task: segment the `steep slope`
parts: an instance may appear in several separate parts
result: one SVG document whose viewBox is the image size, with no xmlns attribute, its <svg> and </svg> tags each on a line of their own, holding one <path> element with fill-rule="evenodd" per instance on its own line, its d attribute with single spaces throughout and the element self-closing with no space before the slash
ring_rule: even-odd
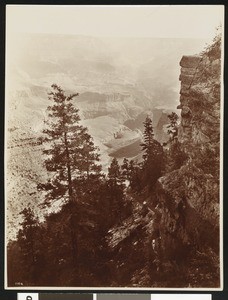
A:
<svg viewBox="0 0 228 300">
<path fill-rule="evenodd" d="M 220 160 L 220 112 L 221 100 L 220 96 L 221 74 L 221 37 L 215 37 L 214 43 L 198 56 L 183 56 L 180 62 L 181 70 L 180 79 L 181 83 L 180 96 L 181 122 L 178 132 L 178 136 L 168 143 L 168 154 L 176 143 L 180 144 L 181 150 L 185 153 L 186 159 L 178 157 L 180 165 L 172 169 L 167 165 L 163 175 L 157 181 L 154 192 L 149 195 L 144 192 L 140 194 L 130 193 L 134 207 L 134 216 L 124 221 L 122 225 L 118 225 L 110 230 L 107 236 L 107 241 L 114 258 L 115 263 L 118 267 L 113 277 L 118 278 L 127 286 L 142 287 L 140 286 L 153 287 L 214 288 L 220 286 L 220 209 L 221 205 L 220 194 L 219 164 Z M 114 286 L 120 284 L 113 282 Z M 176 151 L 173 155 L 179 155 Z"/>
<path fill-rule="evenodd" d="M 42 197 L 25 196 L 33 193 L 37 194 L 35 182 L 23 174 L 29 172 L 37 177 L 37 181 L 44 181 L 46 172 L 42 164 L 42 145 L 36 145 L 37 140 L 41 134 L 43 127 L 43 122 L 47 119 L 46 109 L 49 104 L 47 97 L 51 84 L 57 83 L 68 93 L 80 92 L 80 96 L 75 99 L 75 106 L 79 108 L 83 124 L 88 127 L 90 133 L 93 137 L 96 145 L 100 148 L 102 163 L 105 171 L 111 160 L 111 154 L 116 151 L 119 156 L 137 156 L 141 134 L 143 128 L 142 123 L 149 112 L 153 115 L 155 128 L 159 124 L 158 135 L 162 141 L 164 137 L 161 131 L 164 120 L 158 123 L 164 109 L 158 110 L 154 109 L 158 105 L 169 106 L 177 100 L 178 79 L 173 80 L 173 74 L 177 72 L 176 62 L 185 48 L 187 52 L 194 53 L 205 41 L 201 40 L 163 39 L 112 39 L 77 36 L 31 34 L 19 35 L 7 39 L 7 64 L 6 101 L 7 153 L 8 214 L 10 227 L 14 232 L 19 223 L 19 211 L 31 202 L 36 206 L 41 201 Z M 119 140 L 112 137 L 121 131 L 122 136 Z M 133 121 L 135 127 L 128 126 L 128 121 Z M 164 69 L 169 67 L 164 79 Z M 170 57 L 167 63 L 166 57 Z M 22 191 L 24 196 L 20 197 Z"/>
<path fill-rule="evenodd" d="M 165 175 L 159 179 L 157 190 L 158 205 L 156 210 L 161 217 L 159 228 L 159 240 L 161 251 L 164 261 L 179 261 L 184 260 L 190 265 L 185 279 L 190 282 L 190 286 L 208 286 L 215 287 L 219 286 L 219 227 L 220 205 L 219 188 L 220 128 L 220 98 L 221 50 L 220 45 L 221 39 L 217 38 L 211 47 L 199 56 L 183 56 L 180 62 L 181 68 L 180 79 L 181 83 L 180 98 L 181 120 L 178 136 L 179 141 L 188 158 L 181 168 Z M 202 267 L 198 268 L 197 261 Z M 185 259 L 189 256 L 189 262 Z"/>
<path fill-rule="evenodd" d="M 27 134 L 22 130 L 14 128 L 8 134 L 8 146 L 6 158 L 7 165 L 6 176 L 6 180 L 5 184 L 7 188 L 6 193 L 7 219 L 8 239 L 15 238 L 15 235 L 19 227 L 19 224 L 22 220 L 20 213 L 25 207 L 31 207 L 37 216 L 42 216 L 39 206 L 42 198 L 40 194 L 37 190 L 37 184 L 45 181 L 46 177 L 43 166 L 42 147 L 41 142 L 31 134 L 28 132 Z"/>
</svg>

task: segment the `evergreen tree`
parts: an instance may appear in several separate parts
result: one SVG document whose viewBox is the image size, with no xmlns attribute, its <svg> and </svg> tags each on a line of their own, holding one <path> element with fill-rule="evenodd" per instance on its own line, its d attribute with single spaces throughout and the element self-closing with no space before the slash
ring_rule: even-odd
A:
<svg viewBox="0 0 228 300">
<path fill-rule="evenodd" d="M 170 121 L 170 123 L 167 127 L 167 132 L 170 136 L 171 141 L 172 140 L 177 136 L 178 130 L 178 115 L 174 112 L 172 112 L 168 117 Z"/>
<path fill-rule="evenodd" d="M 139 192 L 141 189 L 142 188 L 141 183 L 141 174 L 142 172 L 140 168 L 136 163 L 134 160 L 130 160 L 129 165 L 129 176 L 130 186 L 133 192 L 134 191 Z"/>
<path fill-rule="evenodd" d="M 78 155 L 76 163 L 78 167 L 78 175 L 73 181 L 73 187 L 74 185 L 77 192 L 78 197 L 85 195 L 85 192 L 87 195 L 91 195 L 91 193 L 96 193 L 101 180 L 103 176 L 101 172 L 102 169 L 99 163 L 100 159 L 99 158 L 100 155 L 97 152 L 99 148 L 95 146 L 91 136 L 88 133 L 87 128 L 83 128 L 81 136 L 82 138 L 82 146 L 78 151 Z"/>
<path fill-rule="evenodd" d="M 64 209 L 65 221 L 58 227 L 60 231 L 65 232 L 69 239 L 68 244 L 71 244 L 72 272 L 72 284 L 78 284 L 80 275 L 79 262 L 79 255 L 82 255 L 82 233 L 86 231 L 91 225 L 95 209 L 93 201 L 92 191 L 96 190 L 101 176 L 101 167 L 97 164 L 99 160 L 99 156 L 96 152 L 97 148 L 95 147 L 91 137 L 86 128 L 80 125 L 79 110 L 75 108 L 72 100 L 79 94 L 75 94 L 67 96 L 63 90 L 58 86 L 54 84 L 51 93 L 49 93 L 49 99 L 54 103 L 48 107 L 48 120 L 46 123 L 47 127 L 43 132 L 46 136 L 44 140 L 46 148 L 43 152 L 46 156 L 45 164 L 47 171 L 53 174 L 46 184 L 40 184 L 38 187 L 46 192 L 46 198 L 44 204 L 49 205 L 54 201 L 58 200 L 62 200 Z"/>
<path fill-rule="evenodd" d="M 129 162 L 127 158 L 124 158 L 123 163 L 121 166 L 122 174 L 123 178 L 129 180 Z"/>
<path fill-rule="evenodd" d="M 120 167 L 118 162 L 116 158 L 113 158 L 112 162 L 111 163 L 109 168 L 108 169 L 108 180 L 109 186 L 115 188 L 119 186 L 119 187 L 123 185 L 123 179 Z"/>
<path fill-rule="evenodd" d="M 146 119 L 143 123 L 144 125 L 144 132 L 143 137 L 144 135 L 144 141 L 141 145 L 143 151 L 145 151 L 143 155 L 144 161 L 145 161 L 150 157 L 151 153 L 152 146 L 154 142 L 154 135 L 152 123 L 152 120 L 148 115 Z"/>
<path fill-rule="evenodd" d="M 26 280 L 27 282 L 28 272 L 27 274 L 28 269 L 25 265 L 24 258 L 21 247 L 19 245 L 18 240 L 14 240 L 16 241 L 9 241 L 8 245 L 7 246 L 7 276 L 8 286 L 13 286 L 25 283 Z"/>
<path fill-rule="evenodd" d="M 30 208 L 26 208 L 20 213 L 23 217 L 23 221 L 21 223 L 22 228 L 18 232 L 17 238 L 18 240 L 18 244 L 20 248 L 20 252 L 22 253 L 21 260 L 22 258 L 21 265 L 21 269 L 23 269 L 24 276 L 23 280 L 31 285 L 35 284 L 38 278 L 38 274 L 39 268 L 42 263 L 40 260 L 39 251 L 39 236 L 38 238 L 39 232 L 39 226 L 38 221 L 35 217 L 34 214 Z"/>
<path fill-rule="evenodd" d="M 169 171 L 172 171 L 180 168 L 184 163 L 188 157 L 185 152 L 181 149 L 181 145 L 177 138 L 175 138 L 172 142 L 170 146 L 170 148 L 168 152 L 168 162 L 170 169 Z"/>
<path fill-rule="evenodd" d="M 113 159 L 108 170 L 108 195 L 110 202 L 110 204 L 111 214 L 114 219 L 119 218 L 120 222 L 122 219 L 122 211 L 124 204 L 124 190 L 125 186 L 123 182 L 124 181 L 119 164 L 116 158 L 113 158 Z"/>
<path fill-rule="evenodd" d="M 46 148 L 43 152 L 47 156 L 45 163 L 47 171 L 52 172 L 52 179 L 49 179 L 47 183 L 42 185 L 40 183 L 39 187 L 47 192 L 45 204 L 49 204 L 54 200 L 62 199 L 67 203 L 73 203 L 77 201 L 82 188 L 82 184 L 94 177 L 100 176 L 101 166 L 97 164 L 99 161 L 99 155 L 91 137 L 89 134 L 87 129 L 79 124 L 80 119 L 79 110 L 74 107 L 72 101 L 78 94 L 66 96 L 63 90 L 58 85 L 52 85 L 53 91 L 49 95 L 49 99 L 53 101 L 53 105 L 48 107 L 49 114 L 48 115 L 49 119 L 46 123 L 47 127 L 43 132 L 46 137 L 43 139 L 46 144 Z"/>
<path fill-rule="evenodd" d="M 82 176 L 86 178 L 87 182 L 91 177 L 98 176 L 100 176 L 101 168 L 101 166 L 96 163 L 99 162 L 99 155 L 96 151 L 99 149 L 95 146 L 91 136 L 88 134 L 87 129 L 83 129 L 82 140 L 82 148 L 80 149 L 79 170 Z"/>
<path fill-rule="evenodd" d="M 144 123 L 144 141 L 141 145 L 143 152 L 144 150 L 143 158 L 144 160 L 142 166 L 142 175 L 141 179 L 143 187 L 144 186 L 148 186 L 150 190 L 153 189 L 155 184 L 157 180 L 161 175 L 163 166 L 163 149 L 161 145 L 158 141 L 154 139 L 154 134 L 153 130 L 152 119 L 148 117 L 147 117 Z"/>
<path fill-rule="evenodd" d="M 52 172 L 53 174 L 51 179 L 44 185 L 39 186 L 47 191 L 45 204 L 50 204 L 53 200 L 62 199 L 67 200 L 70 202 L 76 202 L 75 193 L 73 193 L 72 179 L 78 175 L 78 163 L 77 163 L 80 153 L 80 149 L 82 146 L 82 137 L 84 129 L 78 123 L 80 119 L 77 109 L 73 106 L 72 99 L 79 94 L 75 94 L 68 96 L 66 96 L 63 90 L 54 83 L 52 86 L 53 91 L 49 93 L 49 99 L 54 104 L 48 107 L 48 120 L 46 123 L 48 128 L 42 131 L 45 135 L 44 142 L 46 142 L 46 148 L 43 152 L 47 157 L 45 163 L 47 171 Z"/>
<path fill-rule="evenodd" d="M 177 137 L 178 133 L 178 119 L 179 119 L 178 115 L 174 112 L 172 112 L 168 117 L 170 121 L 170 123 L 167 127 L 167 132 L 170 136 L 170 141 L 169 145 L 170 145 L 169 149 L 167 152 L 167 157 L 166 166 L 167 170 L 171 171 L 180 168 L 183 164 L 183 163 L 187 158 L 186 154 L 185 154 L 181 148 L 180 142 L 179 142 Z"/>
</svg>

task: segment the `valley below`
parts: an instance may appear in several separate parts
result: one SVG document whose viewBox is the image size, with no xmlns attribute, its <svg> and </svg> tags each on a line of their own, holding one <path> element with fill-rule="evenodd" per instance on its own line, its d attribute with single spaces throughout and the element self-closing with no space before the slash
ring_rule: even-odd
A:
<svg viewBox="0 0 228 300">
<path fill-rule="evenodd" d="M 189 291 L 194 290 L 221 290 L 223 286 L 223 245 L 222 241 L 223 211 L 223 158 L 223 87 L 224 7 L 220 5 L 141 5 L 8 5 L 6 11 L 5 108 L 4 172 L 5 242 L 5 289 L 32 289 L 94 290 L 115 289 L 133 290 L 173 289 Z"/>
<path fill-rule="evenodd" d="M 7 207 L 8 211 L 7 215 L 8 239 L 14 239 L 21 219 L 19 213 L 25 206 L 32 205 L 37 215 L 41 217 L 42 213 L 38 205 L 42 200 L 36 189 L 37 183 L 46 181 L 46 172 L 44 166 L 43 148 L 40 140 L 47 115 L 47 108 L 49 104 L 48 95 L 51 84 L 55 83 L 60 85 L 67 93 L 80 93 L 74 100 L 75 107 L 79 109 L 82 124 L 87 127 L 99 151 L 103 169 L 105 173 L 113 157 L 122 162 L 124 157 L 140 162 L 142 158 L 140 153 L 143 129 L 143 123 L 148 115 L 152 117 L 155 134 L 155 138 L 162 143 L 167 141 L 167 133 L 168 114 L 176 110 L 179 96 L 179 70 L 178 66 L 180 58 L 183 53 L 193 54 L 203 47 L 205 40 L 171 39 L 97 38 L 91 37 L 59 35 L 25 34 L 8 41 L 9 50 L 17 43 L 17 51 L 9 51 L 7 59 L 6 106 L 6 169 Z"/>
</svg>

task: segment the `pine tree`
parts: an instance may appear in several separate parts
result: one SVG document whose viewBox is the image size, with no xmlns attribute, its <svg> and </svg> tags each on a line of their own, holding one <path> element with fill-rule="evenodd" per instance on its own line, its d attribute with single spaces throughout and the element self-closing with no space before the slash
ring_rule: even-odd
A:
<svg viewBox="0 0 228 300">
<path fill-rule="evenodd" d="M 19 230 L 18 237 L 22 246 L 22 244 L 27 247 L 27 251 L 30 256 L 30 261 L 31 259 L 32 263 L 35 263 L 36 260 L 34 247 L 35 239 L 35 235 L 38 222 L 30 208 L 25 208 L 20 214 L 24 215 L 23 216 L 23 220 L 21 224 L 20 224 L 22 227 L 23 228 Z"/>
<path fill-rule="evenodd" d="M 129 180 L 129 162 L 127 158 L 124 158 L 123 163 L 121 166 L 122 174 L 123 178 Z"/>
<path fill-rule="evenodd" d="M 94 144 L 92 137 L 88 133 L 87 128 L 83 128 L 81 136 L 82 141 L 82 145 L 78 152 L 77 162 L 74 163 L 78 165 L 78 175 L 73 181 L 73 186 L 77 192 L 78 197 L 85 195 L 85 192 L 87 195 L 91 195 L 91 193 L 96 193 L 101 180 L 103 176 L 101 172 L 102 169 L 99 163 L 100 159 L 97 151 L 100 150 Z"/>
<path fill-rule="evenodd" d="M 111 213 L 114 219 L 118 217 L 121 222 L 122 216 L 122 211 L 124 204 L 124 190 L 125 186 L 123 182 L 124 181 L 119 164 L 116 158 L 113 158 L 113 159 L 108 170 L 108 196 L 110 199 L 111 204 L 110 202 Z"/>
<path fill-rule="evenodd" d="M 97 164 L 99 160 L 99 156 L 96 152 L 97 148 L 94 145 L 93 141 L 86 128 L 79 124 L 80 119 L 79 110 L 75 108 L 72 100 L 79 94 L 74 94 L 67 96 L 63 90 L 55 84 L 52 84 L 52 93 L 49 93 L 49 100 L 54 103 L 48 107 L 48 120 L 46 123 L 47 128 L 43 132 L 46 137 L 44 138 L 45 146 L 44 153 L 46 156 L 45 165 L 48 172 L 52 173 L 52 177 L 47 183 L 37 186 L 46 193 L 45 205 L 51 205 L 53 201 L 61 200 L 64 210 L 65 220 L 63 224 L 69 238 L 69 243 L 72 255 L 72 284 L 77 284 L 80 276 L 79 263 L 79 256 L 82 252 L 82 242 L 80 241 L 82 234 L 90 224 L 93 217 L 94 205 L 92 201 L 94 197 L 87 195 L 92 193 L 92 191 L 97 189 L 95 185 L 101 176 L 101 167 Z"/>
<path fill-rule="evenodd" d="M 139 192 L 141 189 L 141 170 L 139 166 L 134 160 L 130 160 L 129 165 L 129 176 L 130 186 L 133 192 L 134 191 Z"/>
<path fill-rule="evenodd" d="M 39 266 L 38 245 L 39 240 L 38 239 L 38 222 L 37 218 L 35 218 L 34 214 L 30 208 L 26 208 L 20 213 L 23 217 L 23 221 L 19 224 L 23 227 L 18 231 L 17 240 L 18 238 L 18 244 L 20 248 L 20 252 L 22 253 L 21 270 L 23 269 L 24 277 L 23 279 L 31 284 L 35 284 L 37 279 L 37 270 Z"/>
<path fill-rule="evenodd" d="M 79 124 L 80 119 L 79 110 L 74 107 L 72 101 L 78 94 L 66 96 L 63 90 L 58 86 L 54 84 L 52 86 L 53 91 L 49 94 L 49 98 L 54 104 L 48 107 L 49 114 L 46 123 L 47 128 L 43 132 L 45 136 L 44 140 L 46 149 L 43 152 L 47 157 L 45 161 L 46 168 L 48 172 L 52 172 L 52 179 L 49 179 L 47 183 L 38 187 L 46 191 L 46 199 L 45 204 L 51 204 L 51 202 L 59 199 L 64 200 L 65 203 L 72 203 L 76 202 L 81 190 L 81 185 L 86 179 L 88 182 L 91 176 L 100 176 L 101 166 L 97 164 L 99 161 L 98 149 L 94 145 L 93 141 L 86 128 Z"/>
<path fill-rule="evenodd" d="M 112 162 L 111 163 L 109 168 L 108 169 L 108 181 L 110 186 L 116 188 L 118 186 L 122 186 L 123 182 L 123 180 L 120 167 L 118 162 L 116 158 L 113 158 Z"/>
<path fill-rule="evenodd" d="M 151 150 L 154 140 L 154 135 L 152 123 L 152 120 L 148 115 L 146 119 L 143 123 L 144 125 L 144 132 L 143 137 L 144 135 L 144 141 L 141 145 L 143 151 L 145 151 L 145 154 L 144 152 L 143 157 L 145 161 L 149 158 Z"/>
<path fill-rule="evenodd" d="M 169 171 L 172 171 L 178 169 L 183 165 L 187 158 L 187 157 L 186 153 L 182 150 L 181 145 L 177 138 L 173 140 L 170 146 L 170 148 L 168 152 L 168 161 L 170 169 Z"/>
<path fill-rule="evenodd" d="M 152 119 L 148 117 L 147 117 L 144 123 L 144 141 L 141 145 L 143 152 L 144 150 L 143 158 L 144 160 L 142 164 L 142 171 L 143 171 L 141 180 L 143 186 L 148 186 L 150 190 L 153 189 L 155 184 L 157 180 L 161 175 L 163 164 L 163 149 L 161 145 L 158 141 L 154 139 L 154 134 L 153 130 Z"/>
<path fill-rule="evenodd" d="M 99 149 L 95 146 L 91 136 L 88 133 L 87 129 L 84 129 L 81 138 L 82 136 L 82 149 L 80 149 L 80 153 L 79 166 L 79 170 L 82 176 L 85 177 L 87 181 L 92 177 L 96 176 L 100 176 L 101 168 L 101 166 L 96 164 L 99 162 L 99 155 L 96 151 Z"/>
<path fill-rule="evenodd" d="M 170 136 L 171 141 L 177 136 L 178 130 L 178 115 L 174 112 L 172 112 L 168 117 L 170 121 L 170 123 L 167 127 L 167 132 Z"/>
<path fill-rule="evenodd" d="M 73 105 L 72 101 L 74 97 L 78 96 L 78 94 L 74 94 L 69 96 L 66 96 L 63 90 L 55 84 L 51 85 L 53 90 L 49 94 L 49 99 L 54 104 L 48 107 L 48 120 L 46 124 L 48 128 L 43 130 L 45 137 L 43 140 L 46 144 L 46 149 L 42 152 L 48 157 L 45 161 L 47 171 L 52 172 L 52 179 L 49 180 L 46 185 L 39 186 L 47 191 L 45 204 L 49 204 L 54 200 L 63 199 L 70 202 L 76 202 L 75 193 L 73 193 L 73 186 L 72 181 L 74 177 L 78 175 L 78 169 L 77 160 L 79 156 L 79 150 L 82 145 L 82 141 L 83 127 L 78 124 L 80 118 L 78 113 L 79 111 Z"/>
<path fill-rule="evenodd" d="M 178 115 L 174 112 L 172 112 L 168 117 L 170 121 L 170 123 L 167 127 L 167 132 L 170 136 L 169 149 L 167 153 L 167 159 L 166 166 L 170 172 L 171 171 L 180 168 L 183 164 L 183 163 L 187 158 L 186 154 L 185 154 L 181 148 L 180 142 L 179 142 L 177 137 L 178 133 L 178 119 L 179 119 Z"/>
</svg>

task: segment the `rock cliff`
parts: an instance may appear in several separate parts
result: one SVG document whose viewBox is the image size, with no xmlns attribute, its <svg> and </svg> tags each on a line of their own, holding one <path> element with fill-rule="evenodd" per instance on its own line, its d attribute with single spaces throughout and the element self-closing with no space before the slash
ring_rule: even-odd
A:
<svg viewBox="0 0 228 300">
<path fill-rule="evenodd" d="M 157 189 L 157 205 L 155 211 L 160 218 L 159 223 L 159 234 L 155 241 L 159 245 L 162 264 L 169 262 L 180 267 L 183 259 L 188 266 L 184 281 L 194 287 L 207 286 L 215 287 L 219 286 L 219 231 L 220 203 L 219 184 L 220 108 L 220 77 L 221 71 L 220 40 L 219 38 L 199 56 L 183 56 L 180 62 L 181 69 L 180 80 L 181 84 L 180 97 L 181 121 L 178 134 L 178 140 L 182 149 L 187 156 L 187 160 L 183 163 L 181 167 L 166 174 L 158 180 Z"/>
<path fill-rule="evenodd" d="M 220 121 L 221 47 L 221 37 L 216 37 L 212 45 L 208 47 L 201 54 L 192 56 L 183 56 L 180 62 L 180 103 L 177 108 L 181 110 L 181 122 L 178 129 L 178 135 L 167 143 L 165 165 L 163 176 L 159 178 L 153 191 L 149 195 L 145 190 L 139 194 L 135 193 L 131 194 L 135 208 L 135 212 L 132 217 L 125 220 L 122 225 L 118 225 L 110 230 L 107 238 L 108 244 L 115 258 L 116 270 L 115 278 L 121 277 L 120 281 L 129 286 L 172 287 L 216 288 L 220 286 L 220 243 L 219 239 L 220 227 L 220 132 Z M 175 156 L 175 163 L 172 162 Z M 130 258 L 130 263 L 126 260 Z M 129 273 L 129 263 L 131 272 Z"/>
</svg>

